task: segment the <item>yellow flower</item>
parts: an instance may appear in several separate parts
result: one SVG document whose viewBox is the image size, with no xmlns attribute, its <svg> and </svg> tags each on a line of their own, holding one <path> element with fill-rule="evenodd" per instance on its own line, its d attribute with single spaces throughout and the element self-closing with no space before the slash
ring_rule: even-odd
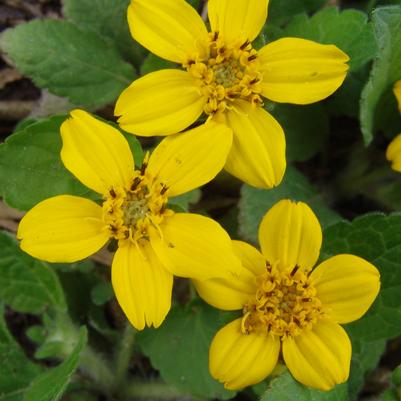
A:
<svg viewBox="0 0 401 401">
<path fill-rule="evenodd" d="M 339 324 L 348 323 L 360 318 L 368 309 L 376 297 L 380 287 L 380 275 L 375 267 L 363 259 L 356 256 L 344 254 L 332 257 L 312 269 L 318 259 L 322 240 L 321 228 L 315 215 L 306 204 L 283 200 L 278 203 L 264 216 L 259 231 L 259 239 L 262 253 L 244 242 L 233 241 L 235 253 L 242 260 L 243 270 L 235 279 L 213 279 L 202 282 L 194 281 L 200 296 L 213 306 L 225 310 L 242 310 L 243 316 L 230 323 L 217 332 L 212 342 L 209 357 L 209 366 L 212 376 L 224 384 L 227 389 L 239 389 L 259 382 L 271 373 L 277 363 L 281 349 L 284 361 L 294 377 L 304 385 L 323 390 L 329 390 L 336 384 L 346 381 L 348 377 L 351 357 L 351 343 L 345 331 Z"/>
<path fill-rule="evenodd" d="M 143 164 L 141 170 L 135 170 L 133 157 L 128 144 L 124 137 L 118 130 L 80 110 L 74 110 L 61 127 L 63 144 L 61 155 L 64 166 L 89 188 L 102 195 L 103 199 L 100 205 L 88 199 L 67 195 L 56 196 L 41 202 L 28 212 L 20 223 L 17 236 L 21 241 L 21 248 L 34 257 L 51 262 L 73 262 L 87 257 L 99 250 L 111 238 L 118 240 L 118 249 L 112 262 L 112 283 L 119 303 L 133 326 L 140 330 L 147 326 L 159 327 L 170 309 L 173 275 L 203 279 L 222 276 L 228 271 L 238 271 L 241 266 L 239 259 L 234 254 L 229 236 L 219 224 L 208 218 L 191 213 L 175 213 L 168 207 L 168 197 L 179 195 L 206 183 L 217 174 L 225 160 L 214 148 L 229 150 L 230 142 L 224 125 L 213 123 L 207 127 L 202 126 L 192 130 L 175 140 L 170 137 L 163 140 Z M 214 147 L 206 149 L 205 144 L 212 142 Z"/>
<path fill-rule="evenodd" d="M 392 163 L 392 169 L 396 171 L 401 172 L 401 134 L 398 134 L 392 141 L 389 145 L 387 149 L 386 156 L 387 160 Z M 398 107 L 401 114 L 401 80 L 394 85 L 394 93 L 396 97 L 398 102 Z"/>
<path fill-rule="evenodd" d="M 333 45 L 322 45 L 308 40 L 293 38 L 284 38 L 268 44 L 258 51 L 253 48 L 252 43 L 261 30 L 267 17 L 268 0 L 208 0 L 208 12 L 211 29 L 209 34 L 200 16 L 185 0 L 132 0 L 128 10 L 128 20 L 132 37 L 159 57 L 181 64 L 182 69 L 167 69 L 151 73 L 133 82 L 121 95 L 117 102 L 115 112 L 122 129 L 141 136 L 157 135 L 167 135 L 181 131 L 193 123 L 204 113 L 208 118 L 224 122 L 232 129 L 233 143 L 225 167 L 228 172 L 251 185 L 262 188 L 270 188 L 280 183 L 286 167 L 284 134 L 280 125 L 263 107 L 262 96 L 276 102 L 303 104 L 316 102 L 330 96 L 344 81 L 348 68 L 348 56 Z"/>
</svg>

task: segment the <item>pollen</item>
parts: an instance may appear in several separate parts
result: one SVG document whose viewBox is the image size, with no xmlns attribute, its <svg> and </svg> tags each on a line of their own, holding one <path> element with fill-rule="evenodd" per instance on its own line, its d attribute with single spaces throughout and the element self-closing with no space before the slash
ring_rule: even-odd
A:
<svg viewBox="0 0 401 401">
<path fill-rule="evenodd" d="M 109 190 L 108 194 L 104 197 L 103 208 L 103 219 L 105 223 L 105 228 L 110 232 L 111 236 L 120 241 L 128 240 L 134 243 L 142 239 L 149 239 L 149 230 L 153 228 L 160 232 L 159 226 L 165 217 L 173 214 L 173 211 L 167 208 L 168 196 L 168 188 L 164 185 L 156 181 L 143 169 L 140 171 L 135 171 L 131 184 L 126 188 L 116 187 Z"/>
<path fill-rule="evenodd" d="M 303 272 L 296 267 L 291 271 L 281 272 L 275 267 L 267 264 L 265 273 L 258 277 L 258 288 L 254 297 L 253 296 L 243 308 L 242 329 L 243 334 L 248 334 L 256 332 L 263 334 L 270 334 L 282 337 L 293 337 L 299 335 L 304 330 L 311 329 L 316 322 L 324 317 L 325 313 L 322 307 L 322 302 L 316 297 L 316 290 L 311 283 L 309 277 Z"/>
<path fill-rule="evenodd" d="M 259 70 L 259 66 L 257 52 L 252 46 L 249 41 L 228 46 L 219 36 L 216 32 L 209 35 L 209 57 L 205 60 L 191 60 L 183 66 L 197 81 L 201 92 L 206 99 L 204 110 L 207 115 L 213 115 L 231 108 L 235 99 L 242 99 L 251 102 L 253 105 L 262 106 L 261 89 L 260 83 L 263 77 Z"/>
</svg>

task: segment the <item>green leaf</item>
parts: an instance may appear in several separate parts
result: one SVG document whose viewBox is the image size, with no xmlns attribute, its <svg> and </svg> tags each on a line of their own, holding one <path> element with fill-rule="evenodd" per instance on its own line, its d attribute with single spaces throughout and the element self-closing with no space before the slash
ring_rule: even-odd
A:
<svg viewBox="0 0 401 401">
<path fill-rule="evenodd" d="M 27 126 L 22 130 L 8 137 L 4 144 L 0 144 L 0 194 L 10 206 L 24 211 L 29 209 L 41 201 L 53 196 L 67 194 L 98 199 L 99 195 L 90 190 L 80 183 L 63 165 L 60 158 L 62 143 L 60 133 L 60 125 L 65 120 L 65 116 L 56 116 Z M 142 160 L 142 149 L 137 139 L 132 134 L 124 134 L 130 145 L 137 162 Z"/>
<path fill-rule="evenodd" d="M 257 244 L 257 238 L 258 228 L 262 218 L 269 209 L 277 202 L 284 198 L 307 202 L 317 215 L 322 226 L 326 226 L 332 224 L 341 218 L 325 204 L 318 192 L 307 180 L 301 173 L 294 168 L 289 166 L 287 169 L 283 182 L 276 188 L 269 190 L 258 189 L 245 185 L 241 188 L 241 197 L 239 205 L 240 209 L 239 219 L 240 225 L 240 234 L 244 239 Z"/>
<path fill-rule="evenodd" d="M 69 357 L 60 365 L 36 377 L 27 390 L 25 394 L 24 401 L 56 401 L 60 399 L 66 388 L 73 374 L 78 366 L 80 355 L 87 342 L 87 331 L 85 327 L 81 327 L 79 341 Z"/>
<path fill-rule="evenodd" d="M 323 236 L 324 240 L 322 254 L 323 258 L 342 253 L 347 253 L 359 256 L 369 261 L 379 269 L 381 276 L 381 290 L 375 302 L 366 315 L 359 320 L 345 326 L 348 332 L 354 340 L 362 340 L 366 341 L 383 340 L 391 338 L 401 334 L 401 299 L 399 295 L 401 290 L 401 214 L 395 214 L 387 216 L 382 214 L 369 214 L 356 219 L 352 222 L 343 221 L 325 230 Z"/>
<path fill-rule="evenodd" d="M 5 401 L 21 401 L 23 393 L 33 378 L 40 374 L 41 370 L 40 366 L 33 363 L 27 358 L 24 352 L 19 345 L 14 339 L 8 329 L 4 317 L 4 308 L 0 303 L 0 400 Z"/>
<path fill-rule="evenodd" d="M 4 32 L 0 38 L 0 46 L 8 55 L 22 73 L 32 78 L 36 85 L 42 88 L 48 88 L 50 92 L 60 96 L 67 97 L 73 104 L 91 106 L 100 106 L 114 101 L 121 91 L 131 83 L 135 75 L 133 67 L 122 59 L 117 51 L 95 33 L 82 30 L 70 22 L 62 20 L 35 20 L 18 26 Z"/>
<path fill-rule="evenodd" d="M 133 62 L 135 65 L 139 66 L 146 52 L 132 37 L 129 31 L 127 20 L 127 10 L 130 0 L 65 0 L 63 6 L 63 13 L 68 19 L 82 29 L 92 31 L 98 34 L 104 39 L 108 39 L 111 46 L 116 48 L 122 55 L 126 59 Z"/>
<path fill-rule="evenodd" d="M 152 72 L 163 69 L 167 69 L 176 68 L 177 64 L 174 63 L 163 59 L 157 56 L 152 53 L 149 53 L 147 57 L 145 59 L 140 69 L 141 75 L 145 75 L 151 72 Z"/>
<path fill-rule="evenodd" d="M 103 305 L 109 301 L 114 297 L 114 292 L 112 286 L 110 282 L 101 282 L 92 288 L 91 293 L 91 297 L 94 304 L 99 306 Z"/>
<path fill-rule="evenodd" d="M 66 304 L 63 291 L 57 276 L 47 264 L 34 259 L 19 249 L 18 243 L 9 235 L 4 232 L 0 232 L 0 300 L 7 304 L 17 312 L 40 314 L 50 307 L 60 311 L 66 311 Z"/>
<path fill-rule="evenodd" d="M 197 189 L 193 190 L 178 196 L 170 198 L 169 201 L 169 206 L 184 212 L 188 211 L 189 208 L 191 204 L 195 204 L 196 203 L 200 200 L 201 195 L 201 191 L 200 189 Z"/>
<path fill-rule="evenodd" d="M 392 6 L 375 9 L 373 13 L 373 21 L 375 32 L 375 38 L 379 49 L 377 57 L 374 63 L 370 78 L 362 93 L 360 112 L 360 121 L 365 144 L 369 144 L 372 141 L 375 128 L 375 119 L 378 112 L 378 107 L 383 97 L 390 92 L 395 82 L 401 78 L 401 6 Z"/>
<path fill-rule="evenodd" d="M 327 2 L 326 0 L 271 0 L 269 6 L 269 13 L 267 23 L 270 24 L 281 24 L 287 21 L 293 16 L 300 14 L 304 12 L 309 13 L 317 10 Z"/>
<path fill-rule="evenodd" d="M 340 401 L 348 401 L 347 388 L 346 384 L 338 385 L 331 391 L 327 392 L 317 390 L 306 387 L 294 380 L 289 372 L 287 372 L 272 380 L 268 389 L 261 398 L 261 401 Z"/>
<path fill-rule="evenodd" d="M 172 309 L 162 326 L 157 330 L 147 330 L 137 333 L 137 340 L 144 353 L 150 357 L 153 366 L 160 371 L 161 376 L 167 383 L 172 385 L 181 391 L 200 397 L 226 399 L 233 397 L 235 393 L 224 389 L 223 385 L 214 380 L 210 375 L 208 368 L 208 349 L 213 336 L 226 321 L 222 321 L 223 314 L 200 301 L 196 301 L 184 307 L 179 306 Z"/>
<path fill-rule="evenodd" d="M 271 113 L 279 121 L 283 128 L 286 136 L 287 148 L 287 159 L 295 161 L 304 161 L 309 159 L 319 152 L 328 136 L 329 132 L 329 122 L 328 115 L 321 104 L 302 106 L 283 104 L 276 104 Z"/>
<path fill-rule="evenodd" d="M 401 365 L 399 365 L 393 372 L 392 377 L 392 381 L 395 386 L 400 387 L 401 385 Z"/>
</svg>

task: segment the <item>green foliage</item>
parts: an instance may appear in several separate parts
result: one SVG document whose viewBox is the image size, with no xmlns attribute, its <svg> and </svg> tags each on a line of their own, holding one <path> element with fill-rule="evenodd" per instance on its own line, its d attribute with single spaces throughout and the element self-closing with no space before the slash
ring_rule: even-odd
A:
<svg viewBox="0 0 401 401">
<path fill-rule="evenodd" d="M 151 72 L 152 72 L 163 69 L 168 69 L 175 68 L 178 66 L 177 65 L 169 61 L 163 59 L 157 56 L 152 53 L 149 53 L 147 57 L 145 58 L 140 70 L 141 74 L 141 75 L 145 75 Z"/>
<path fill-rule="evenodd" d="M 346 325 L 346 329 L 353 339 L 368 341 L 389 339 L 401 334 L 401 300 L 399 293 L 401 286 L 401 270 L 400 266 L 401 254 L 401 215 L 395 214 L 388 216 L 380 214 L 371 214 L 355 219 L 352 223 L 344 221 L 326 229 L 323 236 L 324 240 L 322 254 L 326 257 L 342 253 L 350 253 L 364 258 L 369 261 L 379 269 L 381 276 L 381 290 L 375 302 L 366 315 L 357 321 Z"/>
<path fill-rule="evenodd" d="M 385 7 L 376 9 L 373 13 L 373 20 L 375 37 L 378 47 L 378 55 L 374 63 L 370 78 L 363 91 L 361 100 L 360 119 L 362 131 L 365 143 L 368 144 L 372 141 L 375 129 L 375 118 L 381 101 L 391 95 L 391 91 L 394 83 L 401 78 L 401 6 L 394 6 L 392 7 Z M 388 109 L 382 107 L 381 110 Z M 396 111 L 388 110 L 395 113 Z"/>
<path fill-rule="evenodd" d="M 81 353 L 87 342 L 87 332 L 84 326 L 80 331 L 79 341 L 69 357 L 61 364 L 55 368 L 43 373 L 35 378 L 30 385 L 25 394 L 23 401 L 58 401 L 64 392 L 75 370 L 77 369 Z"/>
<path fill-rule="evenodd" d="M 99 36 L 108 41 L 110 47 L 116 47 L 124 58 L 138 66 L 146 51 L 132 38 L 128 27 L 126 13 L 130 0 L 65 0 L 63 6 L 64 15 L 72 22 L 76 24 L 80 29 L 96 32 Z"/>
<path fill-rule="evenodd" d="M 293 378 L 289 372 L 285 372 L 285 373 L 272 380 L 270 386 L 261 398 L 261 401 L 291 401 L 295 400 L 300 401 L 348 401 L 347 388 L 346 384 L 339 385 L 329 392 L 325 392 L 308 388 L 300 384 Z"/>
<path fill-rule="evenodd" d="M 153 366 L 159 370 L 163 379 L 185 393 L 189 393 L 199 397 L 226 399 L 233 397 L 236 393 L 228 391 L 211 377 L 208 368 L 208 349 L 213 336 L 226 321 L 223 317 L 222 313 L 212 308 L 200 301 L 196 301 L 183 307 L 179 306 L 172 309 L 163 325 L 157 330 L 147 330 L 137 334 L 137 340 L 144 353 L 150 357 Z"/>
<path fill-rule="evenodd" d="M 82 30 L 75 25 L 66 21 L 54 20 L 36 20 L 5 31 L 0 37 L 0 46 L 8 55 L 22 73 L 32 78 L 36 85 L 42 88 L 47 88 L 51 92 L 57 95 L 67 97 L 73 104 L 89 106 L 98 106 L 106 104 L 114 100 L 126 86 L 128 86 L 135 76 L 133 67 L 124 61 L 116 50 L 108 45 L 100 36 L 90 31 Z"/>
<path fill-rule="evenodd" d="M 110 282 L 100 282 L 100 283 L 93 287 L 91 291 L 91 297 L 94 304 L 99 306 L 104 304 L 106 303 L 114 297 L 114 294 L 113 289 Z"/>
<path fill-rule="evenodd" d="M 79 182 L 63 165 L 60 158 L 62 143 L 60 133 L 60 126 L 66 116 L 55 116 L 29 125 L 8 138 L 5 143 L 0 145 L 0 194 L 9 205 L 20 210 L 28 210 L 39 202 L 50 197 L 63 194 L 67 194 L 94 198 L 99 197 Z M 142 159 L 142 150 L 139 143 L 133 135 L 127 133 L 126 137 L 137 161 Z"/>
<path fill-rule="evenodd" d="M 288 167 L 283 181 L 276 189 L 268 190 L 257 189 L 246 185 L 243 186 L 241 192 L 241 199 L 239 204 L 240 210 L 240 233 L 243 238 L 257 244 L 257 234 L 259 225 L 264 215 L 275 203 L 284 198 L 307 202 L 317 215 L 321 224 L 324 226 L 330 225 L 339 220 L 339 216 L 326 205 L 321 196 L 302 174 L 294 168 Z"/>
<path fill-rule="evenodd" d="M 5 303 L 10 306 L 16 311 L 27 313 L 39 314 L 50 308 L 61 311 L 67 310 L 63 292 L 57 276 L 49 265 L 43 262 L 36 260 L 20 250 L 18 243 L 9 235 L 0 231 L 0 301 Z"/>
</svg>

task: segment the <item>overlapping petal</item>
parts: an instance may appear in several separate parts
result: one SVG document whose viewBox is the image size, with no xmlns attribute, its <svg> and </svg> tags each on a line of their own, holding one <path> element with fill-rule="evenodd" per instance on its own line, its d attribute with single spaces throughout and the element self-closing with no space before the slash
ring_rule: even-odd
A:
<svg viewBox="0 0 401 401">
<path fill-rule="evenodd" d="M 123 135 L 115 128 L 99 120 L 82 110 L 73 110 L 70 117 L 61 126 L 61 133 L 63 142 L 63 146 L 61 152 L 61 158 L 66 168 L 85 185 L 90 188 L 99 193 L 104 194 L 112 187 L 120 186 L 125 187 L 130 181 L 133 175 L 134 167 L 134 161 L 132 153 L 128 144 Z"/>
<path fill-rule="evenodd" d="M 330 258 L 319 265 L 311 274 L 311 280 L 317 291 L 317 296 L 328 310 L 330 318 L 339 323 L 348 323 L 358 319 L 364 315 L 375 299 L 380 289 L 380 275 L 378 270 L 371 264 L 365 260 L 354 255 L 342 254 Z"/>
<path fill-rule="evenodd" d="M 308 205 L 302 202 L 293 202 L 289 200 L 282 200 L 274 205 L 266 214 L 261 223 L 259 230 L 259 242 L 261 246 L 262 253 L 271 264 L 277 263 L 278 268 L 282 270 L 291 269 L 297 266 L 304 270 L 310 270 L 315 264 L 319 256 L 322 240 L 322 231 L 318 220 L 313 212 Z"/>
<path fill-rule="evenodd" d="M 262 84 L 262 94 L 268 99 L 278 102 L 301 104 L 310 104 L 321 100 L 329 96 L 341 86 L 347 74 L 349 57 L 334 45 L 324 45 L 308 40 L 296 38 L 283 38 L 268 44 L 259 51 L 259 58 L 264 76 Z"/>
<path fill-rule="evenodd" d="M 233 131 L 234 136 L 231 150 L 229 154 L 225 168 L 228 172 L 250 185 L 260 188 L 271 188 L 280 184 L 284 174 L 286 166 L 285 151 L 285 138 L 283 130 L 279 124 L 268 112 L 261 108 L 255 108 L 250 103 L 243 101 L 238 101 L 235 108 L 226 113 L 226 120 L 228 125 Z"/>
<path fill-rule="evenodd" d="M 396 171 L 401 172 L 401 134 L 399 134 L 393 139 L 387 148 L 386 155 L 387 160 L 391 162 L 391 165 L 392 169 Z"/>
<path fill-rule="evenodd" d="M 348 379 L 351 359 L 351 343 L 344 329 L 336 323 L 329 321 L 321 321 L 314 325 L 312 330 L 305 330 L 300 335 L 288 338 L 283 341 L 283 356 L 286 364 L 291 373 L 298 381 L 307 386 L 326 391 L 330 390 L 337 384 L 343 383 Z"/>
<path fill-rule="evenodd" d="M 252 41 L 257 37 L 266 21 L 268 9 L 269 0 L 209 0 L 208 5 L 208 15 L 212 30 L 221 34 L 225 41 L 229 43 L 241 41 L 245 42 L 247 40 Z"/>
<path fill-rule="evenodd" d="M 205 101 L 194 79 L 187 72 L 173 69 L 168 69 L 150 73 L 136 80 L 126 89 L 122 92 L 116 104 L 115 115 L 119 116 L 118 123 L 126 131 L 140 136 L 169 135 L 179 132 L 192 124 L 202 114 Z"/>
<path fill-rule="evenodd" d="M 164 268 L 152 249 L 149 243 L 145 241 L 134 245 L 130 243 L 118 248 L 113 260 L 112 269 L 112 283 L 118 302 L 131 323 L 136 329 L 141 330 L 146 326 L 158 328 L 161 325 L 170 309 L 171 303 L 173 279 L 173 275 Z"/>
<path fill-rule="evenodd" d="M 246 243 L 241 241 L 232 241 L 234 251 L 236 255 L 241 261 L 243 268 L 239 271 L 238 275 L 228 278 L 219 278 L 202 281 L 195 280 L 193 281 L 200 296 L 208 303 L 217 308 L 224 310 L 237 310 L 242 309 L 247 302 L 255 293 L 257 288 L 256 277 L 264 273 L 265 265 L 265 259 L 257 249 Z"/>
<path fill-rule="evenodd" d="M 33 208 L 24 216 L 19 225 L 17 236 L 21 241 L 20 245 L 22 249 L 33 257 L 50 262 L 74 262 L 86 258 L 99 250 L 109 240 L 109 234 L 104 228 L 102 208 L 93 202 L 84 198 L 66 195 L 60 195 L 41 202 Z"/>
<path fill-rule="evenodd" d="M 187 132 L 165 138 L 155 149 L 150 158 L 148 168 L 149 173 L 157 180 L 169 188 L 169 196 L 176 196 L 203 185 L 213 179 L 223 168 L 232 144 L 232 132 L 226 125 L 217 123 L 211 121 Z"/>
<path fill-rule="evenodd" d="M 239 272 L 241 268 L 240 260 L 234 256 L 231 241 L 228 235 L 218 223 L 211 219 L 197 214 L 178 213 L 170 217 L 166 218 L 160 227 L 162 232 L 160 233 L 155 232 L 151 239 L 152 246 L 161 261 L 174 275 L 202 280 L 219 277 L 225 277 Z"/>
<path fill-rule="evenodd" d="M 128 10 L 128 21 L 131 33 L 135 40 L 136 40 L 153 53 L 168 60 L 179 63 L 183 63 L 190 59 L 194 59 L 197 55 L 203 58 L 206 56 L 206 49 L 205 45 L 208 39 L 208 34 L 204 23 L 196 11 L 184 0 L 132 0 Z"/>
<path fill-rule="evenodd" d="M 227 389 L 240 389 L 244 387 L 258 383 L 268 376 L 277 364 L 280 348 L 280 340 L 276 337 L 257 334 L 254 333 L 245 335 L 241 332 L 241 317 L 220 329 L 215 336 L 212 341 L 209 353 L 209 368 L 213 377 L 224 384 Z"/>
</svg>

